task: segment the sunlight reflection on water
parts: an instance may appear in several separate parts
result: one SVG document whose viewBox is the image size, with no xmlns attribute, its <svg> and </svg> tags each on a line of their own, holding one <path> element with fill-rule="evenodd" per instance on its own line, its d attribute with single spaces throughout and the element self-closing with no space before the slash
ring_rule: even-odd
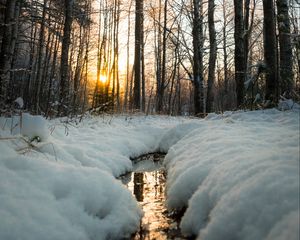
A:
<svg viewBox="0 0 300 240">
<path fill-rule="evenodd" d="M 180 233 L 177 222 L 169 217 L 165 204 L 165 190 L 166 174 L 162 162 L 165 155 L 153 156 L 153 154 L 149 154 L 145 160 L 135 162 L 133 172 L 127 175 L 122 178 L 123 183 L 127 185 L 128 189 L 133 193 L 140 204 L 144 212 L 144 216 L 142 219 L 140 231 L 136 233 L 136 235 L 131 239 L 138 240 L 153 240 L 155 239 L 160 240 L 175 239 L 179 240 L 184 238 L 180 237 Z"/>
</svg>

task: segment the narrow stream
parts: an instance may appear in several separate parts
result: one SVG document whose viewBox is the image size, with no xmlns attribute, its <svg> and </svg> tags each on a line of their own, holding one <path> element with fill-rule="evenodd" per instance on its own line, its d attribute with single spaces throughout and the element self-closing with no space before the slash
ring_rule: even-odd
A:
<svg viewBox="0 0 300 240">
<path fill-rule="evenodd" d="M 134 240 L 158 240 L 177 239 L 175 240 L 185 239 L 180 235 L 180 231 L 178 226 L 178 222 L 169 215 L 165 205 L 165 191 L 166 173 L 162 163 L 165 155 L 155 153 L 157 154 L 149 154 L 134 160 L 133 172 L 122 177 L 122 181 L 134 195 L 144 211 L 144 216 L 142 219 L 140 229 L 131 239 Z"/>
</svg>

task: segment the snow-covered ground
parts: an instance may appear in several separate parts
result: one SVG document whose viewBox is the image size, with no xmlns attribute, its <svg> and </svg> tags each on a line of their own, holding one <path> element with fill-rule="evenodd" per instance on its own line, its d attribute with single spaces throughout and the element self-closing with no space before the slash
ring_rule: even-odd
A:
<svg viewBox="0 0 300 240">
<path fill-rule="evenodd" d="M 40 117 L 34 117 L 24 113 L 21 122 L 19 116 L 12 119 L 1 119 L 0 124 L 0 217 L 0 240 L 34 240 L 47 239 L 52 240 L 115 239 L 119 239 L 132 233 L 137 230 L 142 213 L 136 201 L 129 191 L 115 177 L 131 170 L 132 164 L 128 158 L 156 150 L 157 140 L 162 132 L 180 122 L 171 118 L 136 117 L 132 119 L 123 117 L 89 118 L 79 125 L 62 124 L 58 121 L 46 121 Z M 33 141 L 34 148 L 29 148 L 27 141 L 37 138 L 38 136 L 42 142 Z M 18 133 L 24 134 L 23 138 Z M 51 136 L 49 130 L 53 131 Z"/>
<path fill-rule="evenodd" d="M 167 190 L 168 208 L 175 209 L 187 208 L 180 225 L 183 232 L 188 235 L 198 235 L 198 239 L 212 240 L 227 239 L 250 239 L 282 239 L 295 240 L 299 239 L 299 112 L 281 112 L 274 109 L 269 110 L 241 113 L 229 113 L 219 116 L 213 114 L 199 124 L 197 128 L 192 124 L 184 124 L 185 131 L 190 133 L 183 138 L 179 135 L 180 140 L 170 148 L 165 160 L 168 172 Z M 164 137 L 166 139 L 181 131 L 182 127 L 178 126 L 167 133 Z"/>
<path fill-rule="evenodd" d="M 47 239 L 51 240 L 86 239 L 120 239 L 133 233 L 138 227 L 142 213 L 135 199 L 116 177 L 132 169 L 132 165 L 129 158 L 156 151 L 168 151 L 165 163 L 168 171 L 167 200 L 169 209 L 179 209 L 188 207 L 180 225 L 185 233 L 198 235 L 200 239 L 297 239 L 299 224 L 299 111 L 289 111 L 283 112 L 272 110 L 241 113 L 227 113 L 223 115 L 209 115 L 206 120 L 167 117 L 123 116 L 88 117 L 79 124 L 62 124 L 59 120 L 49 121 L 23 113 L 21 121 L 19 116 L 9 120 L 0 117 L 0 239 L 6 240 L 25 239 L 32 240 Z"/>
</svg>

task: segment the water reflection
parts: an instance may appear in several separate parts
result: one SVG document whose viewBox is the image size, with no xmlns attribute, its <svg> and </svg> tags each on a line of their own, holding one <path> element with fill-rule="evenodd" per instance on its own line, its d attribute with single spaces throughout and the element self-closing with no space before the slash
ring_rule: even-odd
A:
<svg viewBox="0 0 300 240">
<path fill-rule="evenodd" d="M 162 154 L 159 161 L 155 160 L 150 154 L 148 160 L 147 158 L 137 162 L 134 166 L 134 172 L 124 177 L 123 182 L 135 196 L 137 200 L 141 205 L 144 212 L 144 216 L 142 220 L 140 231 L 131 239 L 138 240 L 150 240 L 183 239 L 180 235 L 180 233 L 177 222 L 169 216 L 165 204 L 165 189 L 166 175 L 162 163 L 164 157 Z"/>
<path fill-rule="evenodd" d="M 134 183 L 134 187 L 133 192 L 138 202 L 143 202 L 144 183 L 143 179 L 144 175 L 143 173 L 134 173 L 133 181 Z"/>
</svg>

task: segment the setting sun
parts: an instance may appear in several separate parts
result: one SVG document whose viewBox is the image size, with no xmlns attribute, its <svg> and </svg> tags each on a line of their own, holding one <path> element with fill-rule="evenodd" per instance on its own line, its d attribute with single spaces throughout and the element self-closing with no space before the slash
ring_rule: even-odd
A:
<svg viewBox="0 0 300 240">
<path fill-rule="evenodd" d="M 100 82 L 102 83 L 106 83 L 107 81 L 107 76 L 103 75 L 100 75 Z"/>
</svg>

